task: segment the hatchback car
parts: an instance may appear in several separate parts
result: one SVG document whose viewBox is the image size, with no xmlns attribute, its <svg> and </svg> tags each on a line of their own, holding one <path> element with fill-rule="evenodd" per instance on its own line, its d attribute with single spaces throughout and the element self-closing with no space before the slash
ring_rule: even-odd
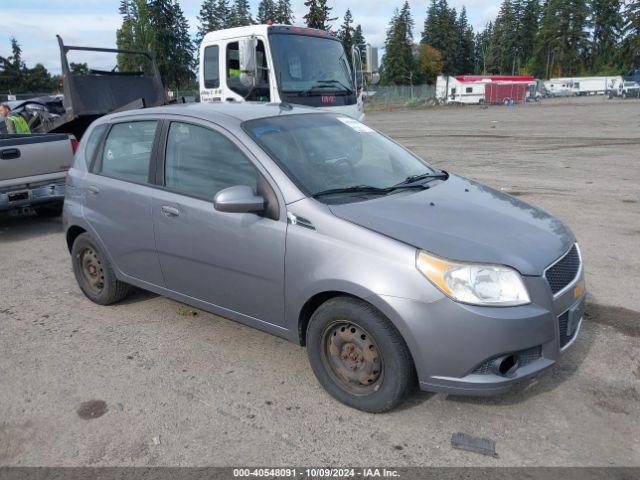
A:
<svg viewBox="0 0 640 480">
<path fill-rule="evenodd" d="M 121 300 L 137 286 L 305 345 L 314 375 L 329 393 L 347 405 L 370 412 L 381 412 L 396 406 L 416 384 L 424 390 L 464 394 L 493 394 L 506 391 L 513 383 L 553 365 L 578 334 L 584 308 L 585 290 L 580 252 L 573 234 L 562 222 L 536 207 L 486 186 L 436 168 L 382 134 L 357 121 L 339 114 L 290 106 L 248 103 L 237 105 L 179 105 L 115 113 L 96 120 L 85 135 L 69 174 L 64 214 L 66 236 L 78 285 L 90 300 L 105 305 Z"/>
</svg>

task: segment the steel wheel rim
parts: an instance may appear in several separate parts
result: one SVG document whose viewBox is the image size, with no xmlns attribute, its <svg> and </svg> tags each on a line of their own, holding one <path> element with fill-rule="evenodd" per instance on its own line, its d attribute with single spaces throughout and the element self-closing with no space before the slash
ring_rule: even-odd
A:
<svg viewBox="0 0 640 480">
<path fill-rule="evenodd" d="M 381 352 L 375 340 L 364 328 L 360 327 L 357 323 L 345 320 L 340 320 L 331 323 L 325 328 L 321 337 L 321 348 L 322 360 L 326 370 L 333 380 L 350 394 L 362 396 L 371 394 L 378 391 L 383 381 L 384 373 L 384 364 Z"/>
<path fill-rule="evenodd" d="M 99 257 L 93 248 L 89 247 L 84 247 L 78 254 L 78 259 L 83 282 L 90 291 L 97 294 L 101 293 L 104 287 L 104 271 Z"/>
</svg>

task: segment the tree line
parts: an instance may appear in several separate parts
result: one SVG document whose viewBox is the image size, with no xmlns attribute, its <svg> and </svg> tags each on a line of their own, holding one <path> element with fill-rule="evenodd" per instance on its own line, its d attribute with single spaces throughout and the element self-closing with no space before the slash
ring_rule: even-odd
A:
<svg viewBox="0 0 640 480">
<path fill-rule="evenodd" d="M 476 33 L 469 23 L 464 6 L 458 11 L 445 0 L 430 0 L 420 39 L 416 42 L 413 36 L 414 23 L 408 0 L 396 10 L 389 24 L 385 44 L 385 54 L 381 69 L 381 83 L 388 84 L 433 83 L 438 74 L 458 75 L 463 74 L 525 74 L 543 78 L 562 76 L 603 75 L 620 75 L 640 65 L 640 0 L 578 0 L 503 0 L 497 18 Z"/>
<path fill-rule="evenodd" d="M 449 7 L 448 0 L 428 0 L 427 13 L 419 40 L 414 38 L 414 24 L 409 3 L 405 3 L 393 13 L 386 33 L 385 52 L 381 68 L 381 83 L 386 84 L 402 84 L 433 83 L 438 74 L 529 74 L 542 78 L 559 76 L 620 74 L 640 65 L 640 0 L 503 0 L 497 18 L 475 33 L 464 8 Z M 198 46 L 207 31 L 261 23 L 293 24 L 295 20 L 290 0 L 261 0 L 254 17 L 248 0 L 204 0 L 199 11 L 196 38 L 190 38 L 188 22 L 178 0 L 121 0 L 119 10 L 123 20 L 116 36 L 118 48 L 148 51 L 154 53 L 164 84 L 170 88 L 194 88 Z M 25 65 L 18 40 L 11 38 L 11 56 L 0 58 L 0 92 L 42 92 L 59 90 L 61 77 L 51 75 L 40 62 L 30 69 Z M 327 0 L 305 0 L 306 13 L 302 19 L 308 27 L 329 30 L 336 19 Z M 353 45 L 365 43 L 362 27 L 355 22 L 351 11 L 347 10 L 336 32 L 348 53 Z M 120 55 L 117 60 L 119 71 L 149 71 L 148 60 L 142 56 Z M 70 64 L 72 71 L 79 73 L 88 71 L 87 64 Z"/>
</svg>

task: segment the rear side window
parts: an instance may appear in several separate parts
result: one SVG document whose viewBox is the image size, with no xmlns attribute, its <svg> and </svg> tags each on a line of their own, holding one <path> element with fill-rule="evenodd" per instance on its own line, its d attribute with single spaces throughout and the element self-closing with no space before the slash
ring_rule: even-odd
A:
<svg viewBox="0 0 640 480">
<path fill-rule="evenodd" d="M 220 84 L 219 71 L 219 46 L 209 46 L 204 49 L 204 80 L 205 88 L 219 88 Z"/>
<path fill-rule="evenodd" d="M 157 125 L 157 121 L 136 121 L 116 124 L 111 129 L 105 142 L 102 158 L 100 173 L 117 178 L 138 183 L 148 183 L 150 158 Z"/>
<path fill-rule="evenodd" d="M 89 137 L 86 144 L 84 151 L 84 158 L 87 168 L 89 168 L 95 156 L 96 151 L 105 132 L 108 126 L 107 124 L 102 124 L 94 128 Z"/>
<path fill-rule="evenodd" d="M 217 132 L 203 127 L 173 121 L 170 126 L 166 148 L 165 173 L 165 184 L 167 188 L 196 197 L 211 199 L 221 190 L 236 185 L 247 185 L 256 190 L 257 186 L 258 173 L 251 162 L 230 139 Z"/>
</svg>

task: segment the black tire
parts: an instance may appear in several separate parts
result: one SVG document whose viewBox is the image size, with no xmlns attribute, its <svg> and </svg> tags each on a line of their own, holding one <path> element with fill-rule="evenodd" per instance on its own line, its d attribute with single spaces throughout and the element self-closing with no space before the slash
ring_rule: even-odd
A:
<svg viewBox="0 0 640 480">
<path fill-rule="evenodd" d="M 83 233 L 76 238 L 72 247 L 72 262 L 74 274 L 79 285 L 84 294 L 92 301 L 101 305 L 107 305 L 115 303 L 123 299 L 131 293 L 133 287 L 118 280 L 107 258 L 88 233 Z"/>
<path fill-rule="evenodd" d="M 63 203 L 57 203 L 55 204 L 51 204 L 35 207 L 34 208 L 35 213 L 40 217 L 48 218 L 53 217 L 57 217 L 61 215 L 63 211 Z"/>
<path fill-rule="evenodd" d="M 380 413 L 390 410 L 403 401 L 416 384 L 415 370 L 409 350 L 401 335 L 388 319 L 372 306 L 358 299 L 347 297 L 337 297 L 322 304 L 313 314 L 307 330 L 307 348 L 310 364 L 319 382 L 334 398 L 347 405 L 360 410 L 372 413 Z M 349 379 L 345 376 L 358 377 Z"/>
</svg>

